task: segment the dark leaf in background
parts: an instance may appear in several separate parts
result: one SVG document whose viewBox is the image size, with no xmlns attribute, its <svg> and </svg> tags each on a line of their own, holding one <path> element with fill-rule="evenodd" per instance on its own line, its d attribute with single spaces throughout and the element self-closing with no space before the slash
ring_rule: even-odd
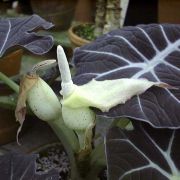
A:
<svg viewBox="0 0 180 180">
<path fill-rule="evenodd" d="M 35 173 L 36 165 L 36 155 L 26 155 L 14 153 L 9 153 L 0 157 L 0 179 L 5 180 L 47 180 L 58 180 L 58 178 L 59 176 L 57 171 L 55 170 L 51 170 L 50 172 L 46 173 L 40 175 Z"/>
<path fill-rule="evenodd" d="M 137 96 L 130 100 L 124 105 L 118 105 L 117 107 L 113 108 L 107 113 L 99 113 L 109 117 L 119 117 L 124 116 L 147 122 L 155 127 L 180 128 L 180 112 L 179 114 L 180 106 L 180 69 L 179 71 L 180 63 L 180 25 L 166 24 L 159 25 L 157 24 L 151 24 L 149 25 L 141 25 L 134 27 L 125 27 L 121 29 L 113 31 L 107 34 L 102 36 L 92 43 L 77 49 L 75 51 L 73 59 L 77 69 L 77 73 L 74 79 L 75 84 L 84 84 L 88 82 L 93 78 L 100 81 L 109 79 L 132 78 L 136 79 L 143 78 L 156 82 L 164 82 L 178 89 L 172 89 L 152 88 L 142 95 Z"/>
<path fill-rule="evenodd" d="M 172 179 L 176 180 L 180 178 L 180 145 L 179 141 L 180 137 L 180 130 L 159 129 L 155 129 L 150 126 L 146 124 L 137 123 L 134 130 L 130 131 L 119 129 L 121 128 L 114 127 L 111 129 L 109 131 L 106 138 L 106 151 L 107 159 L 108 175 L 110 180 L 147 180 L 168 180 Z"/>
<path fill-rule="evenodd" d="M 37 15 L 32 15 L 32 16 L 20 18 L 10 18 L 0 19 L 0 57 L 10 48 L 17 46 L 20 46 L 35 54 L 41 55 L 47 52 L 52 48 L 53 44 L 53 40 L 51 36 L 42 36 L 33 31 L 41 28 L 42 29 L 46 29 L 46 30 L 54 26 L 53 25 L 53 24 L 46 21 Z"/>
</svg>

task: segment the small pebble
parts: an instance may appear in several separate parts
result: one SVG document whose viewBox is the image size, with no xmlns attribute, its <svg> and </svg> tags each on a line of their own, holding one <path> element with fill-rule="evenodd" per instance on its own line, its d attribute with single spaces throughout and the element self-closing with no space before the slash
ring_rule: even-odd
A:
<svg viewBox="0 0 180 180">
<path fill-rule="evenodd" d="M 37 164 L 36 169 L 37 173 L 41 174 L 42 173 L 47 172 L 52 169 L 54 168 L 54 169 L 58 170 L 59 174 L 59 179 L 61 180 L 65 180 L 68 175 L 68 174 L 70 170 L 69 160 L 67 155 L 64 150 L 60 144 L 55 144 L 54 146 L 48 147 L 44 149 L 39 153 L 39 157 L 38 157 L 36 162 Z"/>
</svg>

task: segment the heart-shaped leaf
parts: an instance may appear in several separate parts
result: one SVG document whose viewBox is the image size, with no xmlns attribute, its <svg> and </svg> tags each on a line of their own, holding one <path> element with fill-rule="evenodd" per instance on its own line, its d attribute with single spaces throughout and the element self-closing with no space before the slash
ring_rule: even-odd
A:
<svg viewBox="0 0 180 180">
<path fill-rule="evenodd" d="M 125 130 L 115 127 L 109 130 L 106 139 L 106 151 L 107 159 L 108 175 L 110 180 L 147 180 L 157 179 L 158 180 L 176 180 L 180 179 L 180 158 L 179 154 L 180 150 L 180 146 L 179 142 L 180 136 L 180 130 L 160 129 L 155 129 L 150 126 L 146 124 L 137 123 L 134 130 L 130 131 Z"/>
<path fill-rule="evenodd" d="M 39 35 L 35 32 L 34 31 L 40 28 L 44 29 L 48 29 L 52 27 L 54 25 L 53 24 L 46 21 L 37 15 L 33 15 L 29 17 L 17 18 L 10 18 L 0 19 L 0 57 L 10 48 L 17 46 L 20 46 L 26 49 L 35 54 L 41 55 L 47 52 L 52 48 L 53 44 L 53 40 L 51 36 L 45 36 Z"/>
<path fill-rule="evenodd" d="M 99 38 L 95 41 L 83 47 L 76 49 L 73 58 L 77 71 L 74 81 L 77 84 L 84 84 L 93 79 L 99 81 L 126 78 L 137 79 L 144 78 L 154 82 L 164 82 L 178 89 L 168 89 L 152 88 L 145 93 L 130 100 L 124 105 L 119 105 L 112 109 L 107 113 L 102 114 L 109 117 L 119 117 L 124 116 L 147 122 L 155 127 L 180 128 L 180 115 L 179 111 L 180 107 L 180 92 L 178 88 L 180 88 L 180 25 L 164 24 L 160 25 L 156 24 L 151 24 L 149 25 L 141 25 L 134 27 L 127 27 L 113 31 Z"/>
<path fill-rule="evenodd" d="M 4 180 L 27 180 L 58 180 L 59 178 L 58 172 L 55 170 L 51 170 L 50 172 L 41 174 L 37 174 L 36 171 L 36 155 L 26 155 L 14 153 L 9 153 L 0 157 L 0 178 Z"/>
</svg>

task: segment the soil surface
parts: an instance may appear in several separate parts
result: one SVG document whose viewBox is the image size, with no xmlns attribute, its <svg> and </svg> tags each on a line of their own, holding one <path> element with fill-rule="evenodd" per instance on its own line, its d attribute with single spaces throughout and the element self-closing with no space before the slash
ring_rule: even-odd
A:
<svg viewBox="0 0 180 180">
<path fill-rule="evenodd" d="M 42 174 L 40 173 L 47 172 L 52 169 L 56 169 L 59 173 L 59 179 L 62 180 L 66 180 L 68 176 L 68 174 L 70 170 L 69 160 L 68 157 L 63 148 L 60 144 L 57 143 L 43 149 L 38 153 L 39 157 L 36 162 L 37 163 L 36 172 Z"/>
</svg>

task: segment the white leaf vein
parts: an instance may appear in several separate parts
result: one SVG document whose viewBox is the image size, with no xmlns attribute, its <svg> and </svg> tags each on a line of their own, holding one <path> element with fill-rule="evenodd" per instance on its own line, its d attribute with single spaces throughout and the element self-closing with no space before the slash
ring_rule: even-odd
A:
<svg viewBox="0 0 180 180">
<path fill-rule="evenodd" d="M 137 27 L 146 37 L 152 46 L 156 53 L 156 54 L 160 52 L 159 51 L 152 40 L 151 39 L 149 35 L 147 34 L 145 30 L 139 27 Z"/>
<path fill-rule="evenodd" d="M 144 129 L 145 128 L 141 127 L 142 130 L 147 137 L 158 150 L 164 158 L 168 164 L 170 168 L 172 173 L 173 173 L 173 175 L 177 176 L 179 174 L 178 171 L 178 170 L 175 165 L 171 157 L 167 152 L 161 149 L 158 145 L 151 137 Z M 173 133 L 172 133 L 172 134 L 171 139 L 172 143 L 174 138 Z M 171 143 L 171 145 L 170 148 L 172 145 Z"/>
<path fill-rule="evenodd" d="M 112 141 L 119 141 L 128 143 L 139 153 L 149 162 L 149 165 L 150 167 L 155 169 L 161 173 L 161 174 L 170 179 L 171 175 L 172 174 L 170 174 L 163 169 L 157 164 L 156 164 L 150 159 L 148 158 L 150 157 L 148 157 L 135 145 L 128 139 L 112 139 Z M 124 175 L 123 173 L 122 177 Z M 145 166 L 147 166 L 146 164 Z"/>
<path fill-rule="evenodd" d="M 5 46 L 7 42 L 11 29 L 11 24 L 10 20 L 6 21 L 8 22 L 8 30 L 6 36 L 4 40 L 4 42 L 0 50 L 0 55 L 2 53 Z"/>
</svg>

